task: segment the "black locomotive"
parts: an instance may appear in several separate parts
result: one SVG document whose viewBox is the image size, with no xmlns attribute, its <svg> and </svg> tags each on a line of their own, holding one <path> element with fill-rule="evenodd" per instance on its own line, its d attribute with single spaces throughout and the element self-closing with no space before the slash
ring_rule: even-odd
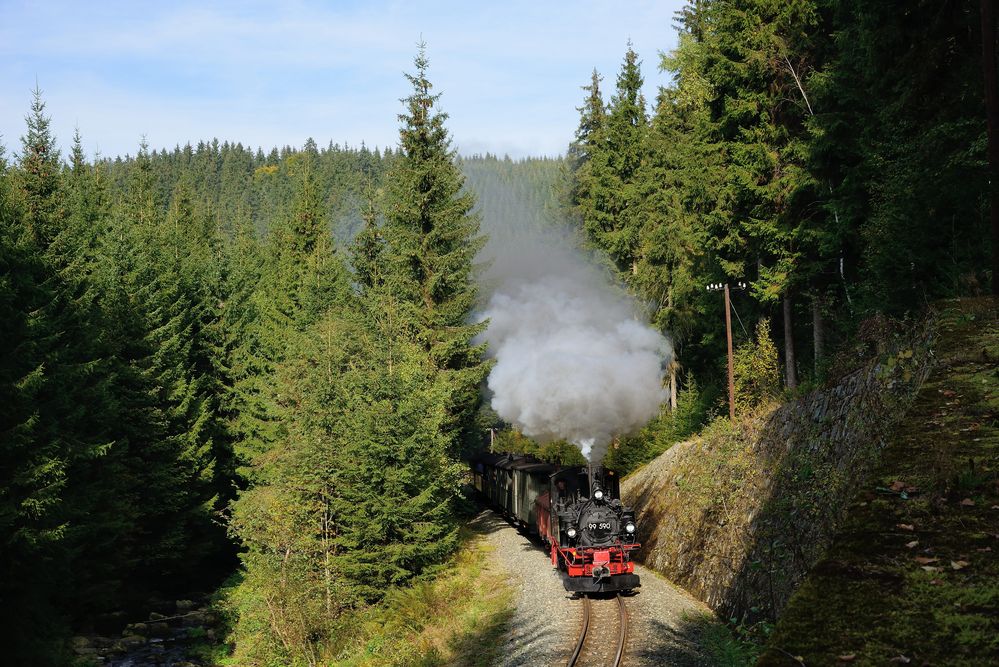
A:
<svg viewBox="0 0 999 667">
<path fill-rule="evenodd" d="M 507 454 L 481 454 L 470 461 L 475 487 L 483 497 L 512 520 L 539 536 L 549 549 L 553 566 L 560 572 L 566 590 L 577 592 L 627 591 L 641 586 L 631 555 L 640 546 L 636 541 L 636 522 L 634 512 L 620 501 L 618 476 L 613 472 L 598 466 L 561 467 L 537 461 L 527 456 Z"/>
</svg>

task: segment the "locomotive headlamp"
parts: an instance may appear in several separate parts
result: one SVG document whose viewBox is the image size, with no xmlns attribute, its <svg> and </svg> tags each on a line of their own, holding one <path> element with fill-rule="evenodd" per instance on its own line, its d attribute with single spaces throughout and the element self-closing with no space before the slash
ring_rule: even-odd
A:
<svg viewBox="0 0 999 667">
<path fill-rule="evenodd" d="M 626 525 L 625 529 L 629 534 L 633 534 L 635 532 L 636 528 L 635 524 L 634 523 L 629 521 Z"/>
<path fill-rule="evenodd" d="M 602 490 L 598 489 L 596 489 L 593 494 L 595 499 L 598 500 L 602 500 L 604 496 L 604 494 Z"/>
<path fill-rule="evenodd" d="M 568 537 L 573 538 L 576 536 L 577 532 L 575 528 L 571 527 L 566 530 Z"/>
</svg>

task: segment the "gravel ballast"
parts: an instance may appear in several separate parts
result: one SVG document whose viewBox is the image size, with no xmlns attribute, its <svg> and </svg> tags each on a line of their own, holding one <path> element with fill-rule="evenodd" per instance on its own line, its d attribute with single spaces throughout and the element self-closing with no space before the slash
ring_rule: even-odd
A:
<svg viewBox="0 0 999 667">
<path fill-rule="evenodd" d="M 558 575 L 552 568 L 547 553 L 497 514 L 486 510 L 474 520 L 493 549 L 490 556 L 496 568 L 507 573 L 514 592 L 515 608 L 505 640 L 507 645 L 499 665 L 506 667 L 529 665 L 564 665 L 574 645 L 581 623 L 581 603 L 565 591 Z M 698 637 L 705 622 L 711 622 L 711 613 L 705 606 L 646 568 L 637 565 L 636 572 L 641 576 L 642 586 L 626 599 L 629 621 L 626 657 L 623 664 L 629 667 L 643 667 L 657 665 L 693 666 L 710 665 L 701 652 Z"/>
</svg>

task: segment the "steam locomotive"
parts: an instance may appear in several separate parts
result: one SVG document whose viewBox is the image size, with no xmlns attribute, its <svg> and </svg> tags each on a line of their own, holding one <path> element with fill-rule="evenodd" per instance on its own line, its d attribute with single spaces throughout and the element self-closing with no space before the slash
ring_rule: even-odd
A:
<svg viewBox="0 0 999 667">
<path fill-rule="evenodd" d="M 619 494 L 619 480 L 614 472 L 598 466 L 559 467 L 519 455 L 485 453 L 472 458 L 470 463 L 474 486 L 483 497 L 512 521 L 531 533 L 537 534 L 550 552 L 553 567 L 560 573 L 566 591 L 585 593 L 629 591 L 640 586 L 639 576 L 635 574 L 631 555 L 638 547 L 634 511 L 622 504 Z"/>
</svg>

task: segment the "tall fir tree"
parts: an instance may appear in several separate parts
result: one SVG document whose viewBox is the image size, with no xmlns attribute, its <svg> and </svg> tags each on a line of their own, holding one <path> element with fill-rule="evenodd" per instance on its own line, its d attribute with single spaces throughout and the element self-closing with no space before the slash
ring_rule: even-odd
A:
<svg viewBox="0 0 999 667">
<path fill-rule="evenodd" d="M 629 42 L 621 70 L 617 77 L 616 90 L 609 103 L 607 119 L 606 146 L 606 191 L 604 208 L 610 219 L 610 226 L 590 227 L 590 233 L 615 261 L 620 270 L 634 274 L 640 223 L 638 212 L 639 195 L 637 175 L 645 155 L 648 126 L 648 119 L 645 99 L 641 89 L 644 82 L 637 55 Z"/>
<path fill-rule="evenodd" d="M 445 123 L 448 115 L 435 109 L 439 99 L 427 77 L 428 62 L 423 44 L 414 62 L 416 74 L 406 75 L 414 90 L 405 100 L 406 113 L 399 115 L 401 123 L 399 152 L 387 177 L 387 207 L 383 229 L 384 239 L 385 285 L 370 295 L 374 299 L 390 294 L 413 324 L 416 337 L 451 391 L 444 408 L 451 417 L 453 438 L 469 427 L 478 400 L 478 388 L 488 372 L 483 345 L 472 345 L 471 340 L 484 329 L 484 324 L 467 323 L 476 299 L 472 260 L 483 244 L 477 217 L 473 213 L 474 195 L 463 190 L 464 178 L 458 166 Z"/>
<path fill-rule="evenodd" d="M 61 220 L 65 214 L 65 209 L 58 195 L 61 187 L 61 170 L 60 155 L 50 128 L 51 120 L 45 113 L 45 106 L 40 89 L 36 85 L 30 113 L 26 118 L 27 130 L 22 139 L 22 150 L 18 172 L 19 185 L 24 197 L 25 223 L 30 237 L 41 249 L 47 249 L 61 228 Z"/>
</svg>

